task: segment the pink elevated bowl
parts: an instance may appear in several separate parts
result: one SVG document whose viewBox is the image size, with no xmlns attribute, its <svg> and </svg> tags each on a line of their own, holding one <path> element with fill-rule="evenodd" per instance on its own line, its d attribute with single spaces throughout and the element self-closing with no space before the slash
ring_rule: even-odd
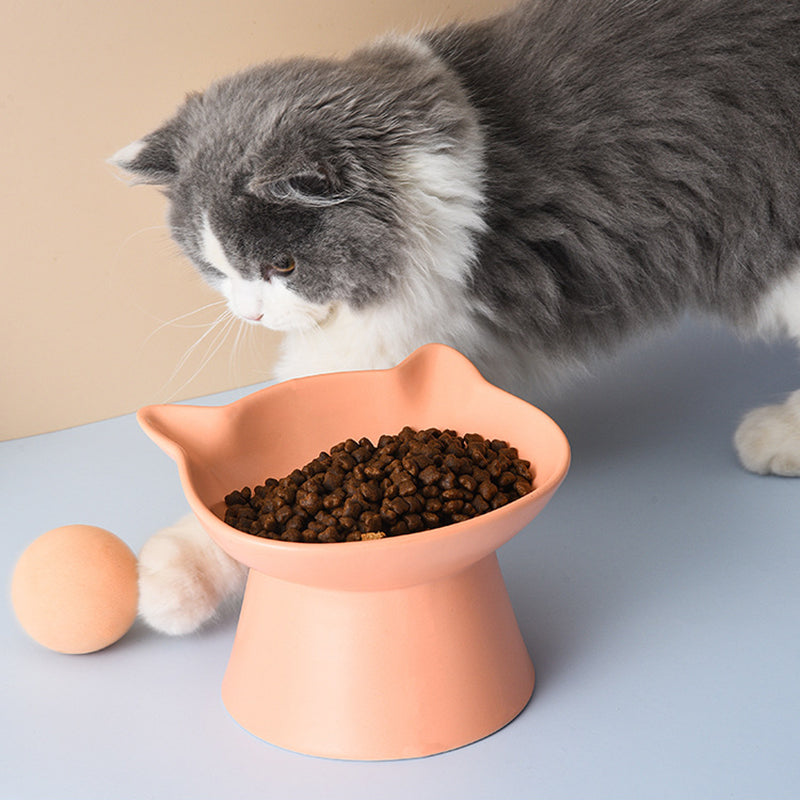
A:
<svg viewBox="0 0 800 800">
<path fill-rule="evenodd" d="M 517 716 L 533 694 L 534 674 L 494 552 L 541 512 L 565 476 L 571 459 L 567 439 L 555 423 L 540 410 L 486 382 L 470 362 L 448 346 L 433 344 L 421 347 L 397 367 L 386 370 L 326 374 L 276 384 L 223 407 L 165 405 L 143 408 L 137 418 L 148 435 L 177 462 L 183 489 L 196 516 L 215 542 L 250 570 L 233 649 L 222 685 L 223 701 L 233 717 L 250 732 L 271 743 L 302 753 L 345 759 L 394 759 L 424 756 L 459 747 L 493 733 Z M 378 540 L 323 544 L 274 541 L 241 533 L 221 521 L 226 493 L 290 473 L 343 439 L 395 434 L 404 427 L 449 429 L 509 441 L 532 466 L 535 490 L 520 499 L 478 517 L 430 531 Z"/>
</svg>

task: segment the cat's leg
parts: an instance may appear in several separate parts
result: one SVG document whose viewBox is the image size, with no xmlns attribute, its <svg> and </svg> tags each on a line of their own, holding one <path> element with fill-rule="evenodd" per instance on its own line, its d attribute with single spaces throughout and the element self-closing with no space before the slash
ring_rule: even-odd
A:
<svg viewBox="0 0 800 800">
<path fill-rule="evenodd" d="M 223 602 L 240 597 L 248 569 L 231 558 L 218 547 L 202 528 L 194 515 L 190 513 L 175 524 L 156 533 L 145 543 L 139 555 L 139 613 L 148 625 L 162 632 L 173 635 L 191 633 L 212 617 Z"/>
<path fill-rule="evenodd" d="M 761 407 L 749 412 L 742 420 L 734 436 L 734 443 L 741 462 L 745 468 L 756 473 L 789 476 L 800 476 L 800 391 L 795 391 L 783 403 Z"/>
<path fill-rule="evenodd" d="M 734 444 L 742 464 L 748 470 L 761 474 L 772 474 L 788 476 L 800 476 L 800 391 L 795 391 L 782 403 L 757 408 L 745 415 L 734 436 Z M 800 345 L 800 257 L 795 270 L 782 281 L 762 300 L 758 311 L 756 328 L 759 333 L 770 337 L 778 335 L 788 336 Z"/>
</svg>

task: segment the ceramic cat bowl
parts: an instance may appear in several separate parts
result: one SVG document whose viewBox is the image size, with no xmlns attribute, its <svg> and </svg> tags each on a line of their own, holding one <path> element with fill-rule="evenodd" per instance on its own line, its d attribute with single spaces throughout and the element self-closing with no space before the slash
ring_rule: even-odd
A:
<svg viewBox="0 0 800 800">
<path fill-rule="evenodd" d="M 321 375 L 276 384 L 223 407 L 164 405 L 141 409 L 138 420 L 150 437 L 176 461 L 189 504 L 208 533 L 226 552 L 250 568 L 236 636 L 221 692 L 228 711 L 247 730 L 268 742 L 302 753 L 345 759 L 395 759 L 424 756 L 459 747 L 489 735 L 513 719 L 525 707 L 533 691 L 534 670 L 517 625 L 495 552 L 540 512 L 566 475 L 571 454 L 564 434 L 545 413 L 486 382 L 466 358 L 442 345 L 425 345 L 394 369 Z M 417 428 L 439 427 L 506 440 L 531 462 L 536 475 L 532 493 L 484 515 L 434 530 L 378 540 L 321 544 L 274 541 L 239 532 L 221 521 L 226 493 L 287 474 L 348 437 L 377 439 L 408 425 Z"/>
</svg>

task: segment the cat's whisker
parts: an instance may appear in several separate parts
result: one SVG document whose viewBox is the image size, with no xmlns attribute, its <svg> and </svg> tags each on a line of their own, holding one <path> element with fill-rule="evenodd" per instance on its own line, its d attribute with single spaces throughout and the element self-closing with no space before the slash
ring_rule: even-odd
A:
<svg viewBox="0 0 800 800">
<path fill-rule="evenodd" d="M 225 299 L 220 299 L 176 316 L 171 319 L 162 321 L 145 339 L 144 344 L 148 343 L 153 337 L 166 327 L 193 328 L 204 328 L 214 324 L 218 321 L 219 317 L 212 323 L 205 322 L 192 324 L 178 325 L 181 320 L 188 318 L 212 308 L 218 307 L 226 303 Z"/>
<path fill-rule="evenodd" d="M 219 349 L 219 345 L 225 338 L 230 327 L 235 319 L 234 315 L 228 309 L 224 309 L 220 315 L 212 322 L 208 324 L 207 329 L 193 344 L 188 347 L 165 383 L 164 388 L 174 381 L 177 376 L 203 341 L 213 334 L 210 347 L 212 356 Z M 206 353 L 199 368 L 195 370 L 191 376 L 175 389 L 168 399 L 172 399 L 186 387 L 199 373 L 206 365 L 210 357 Z"/>
<path fill-rule="evenodd" d="M 182 385 L 177 388 L 173 396 L 175 396 L 194 380 L 203 370 L 213 358 L 224 344 L 227 339 L 231 329 L 238 319 L 231 313 L 225 316 L 222 326 L 216 332 L 205 355 L 195 371 Z"/>
<path fill-rule="evenodd" d="M 161 225 L 147 226 L 131 233 L 119 244 L 116 251 L 115 258 L 118 258 L 119 256 L 129 243 L 143 234 L 153 231 L 165 231 L 169 233 L 170 229 L 167 225 Z M 163 241 L 170 242 L 169 237 Z"/>
<path fill-rule="evenodd" d="M 248 330 L 250 326 L 245 325 L 240 319 L 239 324 L 235 326 L 235 332 L 234 341 L 232 347 L 232 356 L 229 362 L 229 373 L 231 381 L 238 381 L 234 371 L 234 365 L 240 363 L 241 357 L 241 349 L 243 341 L 247 339 L 249 335 Z"/>
</svg>

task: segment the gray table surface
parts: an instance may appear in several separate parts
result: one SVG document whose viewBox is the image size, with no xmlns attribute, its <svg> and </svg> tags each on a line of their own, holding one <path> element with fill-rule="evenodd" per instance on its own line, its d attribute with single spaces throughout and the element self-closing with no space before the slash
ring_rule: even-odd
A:
<svg viewBox="0 0 800 800">
<path fill-rule="evenodd" d="M 62 656 L 32 643 L 16 625 L 6 591 L 0 614 L 0 800 L 36 798 L 365 798 L 799 798 L 800 783 L 800 481 L 749 475 L 738 466 L 729 439 L 743 411 L 800 387 L 796 353 L 789 345 L 743 344 L 705 323 L 685 322 L 676 330 L 636 344 L 541 404 L 562 426 L 574 448 L 571 472 L 546 511 L 498 553 L 509 591 L 538 675 L 534 698 L 518 718 L 493 736 L 453 752 L 418 760 L 373 763 L 343 762 L 302 756 L 262 742 L 241 729 L 225 711 L 218 693 L 235 629 L 235 611 L 196 635 L 174 639 L 152 633 L 139 622 L 119 644 L 91 656 Z M 173 463 L 145 437 L 132 415 L 0 445 L 0 491 L 5 512 L 0 558 L 6 588 L 16 559 L 31 540 L 52 527 L 77 522 L 106 526 L 137 550 L 152 531 L 182 515 L 186 508 Z M 243 391 L 202 399 L 209 404 L 230 401 Z"/>
</svg>

